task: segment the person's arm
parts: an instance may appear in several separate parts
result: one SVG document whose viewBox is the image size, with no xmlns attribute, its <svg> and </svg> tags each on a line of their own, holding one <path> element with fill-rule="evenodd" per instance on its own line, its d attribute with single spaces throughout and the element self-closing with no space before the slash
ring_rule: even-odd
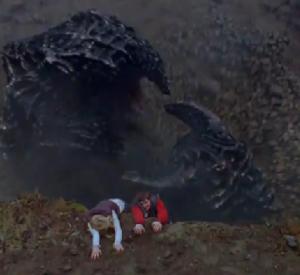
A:
<svg viewBox="0 0 300 275">
<path fill-rule="evenodd" d="M 88 223 L 88 228 L 92 236 L 92 246 L 95 247 L 99 247 L 100 249 L 100 236 L 99 231 L 91 227 L 90 223 Z"/>
<path fill-rule="evenodd" d="M 134 205 L 131 209 L 132 214 L 135 224 L 139 224 L 144 225 L 145 221 L 143 214 L 141 210 L 138 206 Z"/>
<path fill-rule="evenodd" d="M 94 260 L 98 258 L 102 253 L 100 247 L 100 236 L 99 231 L 91 227 L 90 223 L 88 223 L 88 228 L 92 236 L 92 248 L 91 259 Z"/>
<path fill-rule="evenodd" d="M 114 243 L 117 247 L 117 245 L 121 245 L 122 239 L 122 230 L 120 224 L 120 222 L 118 216 L 114 210 L 113 209 L 112 214 L 113 221 L 115 232 L 115 241 Z"/>
<path fill-rule="evenodd" d="M 132 214 L 135 224 L 135 225 L 133 229 L 134 233 L 139 235 L 144 233 L 145 231 L 144 225 L 145 221 L 143 213 L 141 209 L 136 205 L 134 205 L 131 209 Z"/>
<path fill-rule="evenodd" d="M 160 198 L 159 200 L 158 198 L 156 207 L 157 211 L 157 220 L 162 224 L 167 224 L 169 220 L 169 216 L 168 211 L 164 203 Z"/>
</svg>

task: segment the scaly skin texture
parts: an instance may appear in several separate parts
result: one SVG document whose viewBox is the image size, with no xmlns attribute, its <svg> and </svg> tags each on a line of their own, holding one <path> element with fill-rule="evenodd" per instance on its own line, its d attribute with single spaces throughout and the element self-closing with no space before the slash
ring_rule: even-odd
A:
<svg viewBox="0 0 300 275">
<path fill-rule="evenodd" d="M 43 33 L 34 37 L 7 45 L 4 49 L 3 59 L 8 80 L 8 85 L 5 96 L 5 106 L 1 138 L 8 157 L 13 152 L 38 152 L 29 156 L 29 168 L 25 168 L 24 180 L 28 182 L 34 180 L 50 185 L 57 181 L 69 169 L 74 177 L 90 165 L 82 160 L 82 151 L 88 155 L 107 157 L 119 155 L 123 147 L 122 139 L 127 132 L 133 107 L 140 99 L 140 78 L 145 77 L 157 84 L 163 93 L 169 94 L 168 81 L 165 75 L 163 62 L 159 55 L 146 40 L 139 39 L 133 29 L 125 25 L 115 18 L 102 16 L 92 11 L 77 14 L 67 21 Z M 218 220 L 256 218 L 266 212 L 272 203 L 273 195 L 263 182 L 261 173 L 253 164 L 252 156 L 244 144 L 234 139 L 217 116 L 202 107 L 184 103 L 167 104 L 165 110 L 184 122 L 191 128 L 191 132 L 178 140 L 171 153 L 169 167 L 162 167 L 163 178 L 148 179 L 138 175 L 127 174 L 126 178 L 136 183 L 135 191 L 145 187 L 159 191 L 168 203 L 174 218 Z M 50 161 L 43 162 L 41 151 L 49 148 L 60 153 L 62 157 L 50 155 Z M 80 158 L 65 157 L 69 151 L 80 152 Z M 105 180 L 100 183 L 103 189 L 111 190 Z M 105 176 L 98 171 L 95 182 Z M 68 175 L 69 183 L 74 184 Z M 31 169 L 31 165 L 39 168 Z"/>
<path fill-rule="evenodd" d="M 127 116 L 132 110 L 132 104 L 139 100 L 140 92 L 139 80 L 145 77 L 157 84 L 163 93 L 169 94 L 168 81 L 165 75 L 164 65 L 159 55 L 146 40 L 140 39 L 132 28 L 125 25 L 113 16 L 102 16 L 94 11 L 78 13 L 65 22 L 43 33 L 24 40 L 6 45 L 4 49 L 3 61 L 9 84 L 6 91 L 5 98 L 4 123 L 2 139 L 4 144 L 18 150 L 33 147 L 68 148 L 72 150 L 79 150 L 111 155 L 119 153 L 122 149 L 122 141 L 120 133 L 126 128 Z"/>
<path fill-rule="evenodd" d="M 191 128 L 190 132 L 178 140 L 172 150 L 167 168 L 163 166 L 162 171 L 169 171 L 164 176 L 154 179 L 147 178 L 135 173 L 128 173 L 123 177 L 135 182 L 139 182 L 156 190 L 167 200 L 175 218 L 180 219 L 231 220 L 247 220 L 260 218 L 271 211 L 274 197 L 273 192 L 263 181 L 262 174 L 254 165 L 252 155 L 243 143 L 236 140 L 230 133 L 219 118 L 204 107 L 188 103 L 181 102 L 165 105 L 165 110 L 170 114 L 181 120 Z"/>
<path fill-rule="evenodd" d="M 201 209 L 202 216 L 207 219 L 211 218 L 224 219 L 251 219 L 256 218 L 270 212 L 274 196 L 272 190 L 268 188 L 263 180 L 262 173 L 255 167 L 252 155 L 245 144 L 235 139 L 217 116 L 205 108 L 201 106 L 183 103 L 171 104 L 166 106 L 166 111 L 186 123 L 191 129 L 190 133 L 179 139 L 173 150 L 170 161 L 178 166 L 184 166 L 186 170 L 192 171 L 185 179 L 184 184 L 190 186 L 190 193 L 195 195 L 194 189 L 201 197 L 200 201 L 198 196 L 194 198 L 195 202 L 190 207 Z M 205 216 L 205 212 L 210 214 Z"/>
</svg>

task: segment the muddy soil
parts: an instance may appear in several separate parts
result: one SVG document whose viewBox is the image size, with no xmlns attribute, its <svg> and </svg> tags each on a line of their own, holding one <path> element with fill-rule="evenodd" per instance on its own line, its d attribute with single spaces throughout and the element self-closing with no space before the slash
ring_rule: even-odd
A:
<svg viewBox="0 0 300 275">
<path fill-rule="evenodd" d="M 247 275 L 263 275 L 267 274 L 282 275 L 300 275 L 300 220 L 292 219 L 280 224 L 254 225 L 244 225 L 234 226 L 217 223 L 204 223 L 198 222 L 168 224 L 160 234 L 154 234 L 149 231 L 141 237 L 134 237 L 131 232 L 133 223 L 130 214 L 124 214 L 122 218 L 125 252 L 119 255 L 112 250 L 112 239 L 103 239 L 103 256 L 94 262 L 89 259 L 90 237 L 81 219 L 84 207 L 78 203 L 62 200 L 48 200 L 37 194 L 31 194 L 9 203 L 0 204 L 0 212 L 3 218 L 0 222 L 0 273 L 4 275 L 55 274 L 117 274 L 131 275 L 136 274 L 164 274 Z M 289 235 L 299 241 L 298 246 L 293 248 L 289 247 L 285 238 Z"/>
<path fill-rule="evenodd" d="M 98 262 L 91 262 L 88 257 L 90 241 L 88 233 L 80 220 L 81 205 L 61 200 L 49 201 L 41 197 L 26 197 L 20 200 L 0 204 L 0 273 L 16 275 L 39 274 L 171 274 L 254 275 L 277 274 L 300 275 L 299 241 L 300 191 L 300 162 L 299 97 L 300 89 L 277 85 L 275 91 L 281 95 L 282 106 L 273 105 L 274 100 L 265 94 L 257 95 L 248 81 L 242 85 L 225 70 L 226 82 L 220 71 L 224 71 L 224 64 L 207 61 L 205 48 L 219 48 L 227 43 L 214 39 L 216 20 L 231 18 L 225 25 L 231 30 L 249 28 L 258 29 L 265 34 L 270 31 L 287 33 L 290 43 L 284 55 L 284 63 L 292 77 L 299 76 L 300 70 L 300 24 L 299 1 L 274 1 L 259 0 L 255 1 L 164 0 L 143 1 L 139 0 L 66 0 L 56 1 L 34 0 L 0 0 L 0 47 L 11 41 L 41 32 L 62 21 L 75 12 L 93 8 L 103 13 L 117 15 L 123 21 L 133 26 L 159 50 L 167 65 L 172 82 L 173 99 L 192 99 L 212 109 L 223 119 L 236 136 L 246 140 L 255 155 L 258 164 L 266 174 L 266 178 L 275 189 L 285 211 L 283 217 L 290 216 L 296 217 L 275 224 L 257 225 L 231 225 L 200 223 L 177 223 L 166 227 L 162 234 L 157 235 L 147 234 L 140 238 L 130 238 L 131 222 L 129 216 L 123 220 L 126 230 L 125 253 L 117 256 L 112 250 L 112 240 L 104 240 L 104 255 Z M 46 195 L 78 198 L 82 196 L 91 202 L 104 193 L 96 186 L 79 186 L 77 190 L 63 185 L 63 177 L 53 188 L 43 187 L 42 182 L 34 182 L 28 187 L 11 169 L 9 179 L 1 168 L 0 175 L 0 200 L 13 200 L 19 193 L 39 189 Z M 165 153 L 170 147 L 169 140 L 174 141 L 181 130 L 180 125 L 169 126 L 170 120 L 160 119 L 161 113 L 150 107 L 155 121 L 148 127 L 158 131 L 156 151 Z M 298 247 L 292 248 L 287 245 L 287 235 L 298 240 Z M 135 152 L 137 156 L 131 163 L 132 167 L 139 166 L 142 156 Z M 151 105 L 159 105 L 161 98 L 149 97 Z M 5 78 L 0 68 L 0 89 L 4 89 Z M 113 175 L 112 182 L 119 180 Z"/>
</svg>

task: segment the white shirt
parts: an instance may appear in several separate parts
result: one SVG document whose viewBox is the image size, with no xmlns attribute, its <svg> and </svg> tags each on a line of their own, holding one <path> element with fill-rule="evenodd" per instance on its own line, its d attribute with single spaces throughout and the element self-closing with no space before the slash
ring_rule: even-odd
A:
<svg viewBox="0 0 300 275">
<path fill-rule="evenodd" d="M 112 214 L 113 222 L 115 233 L 115 239 L 114 244 L 117 245 L 121 244 L 122 240 L 122 231 L 117 213 L 113 210 L 112 209 Z M 95 229 L 88 223 L 88 228 L 92 236 L 92 245 L 100 247 L 100 236 L 99 231 Z M 111 201 L 115 203 L 119 208 L 120 215 L 124 210 L 125 208 L 125 203 L 124 201 L 120 199 L 115 198 L 113 199 L 108 199 Z"/>
</svg>

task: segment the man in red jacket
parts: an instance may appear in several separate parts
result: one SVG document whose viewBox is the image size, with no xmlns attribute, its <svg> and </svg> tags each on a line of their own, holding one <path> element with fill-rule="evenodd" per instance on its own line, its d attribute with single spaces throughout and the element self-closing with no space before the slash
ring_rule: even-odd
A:
<svg viewBox="0 0 300 275">
<path fill-rule="evenodd" d="M 146 192 L 137 194 L 133 205 L 131 208 L 131 210 L 135 224 L 134 229 L 135 234 L 142 235 L 145 231 L 145 223 L 148 218 L 154 218 L 154 221 L 152 221 L 151 226 L 154 232 L 161 232 L 163 225 L 169 223 L 169 216 L 167 208 L 165 206 L 164 202 L 160 199 L 158 195 L 151 194 L 150 192 Z"/>
</svg>

